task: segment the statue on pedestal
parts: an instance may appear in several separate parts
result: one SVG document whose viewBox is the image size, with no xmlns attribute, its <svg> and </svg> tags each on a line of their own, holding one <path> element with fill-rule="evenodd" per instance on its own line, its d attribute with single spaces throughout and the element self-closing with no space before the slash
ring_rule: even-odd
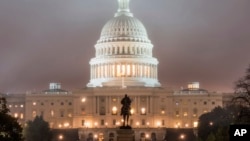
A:
<svg viewBox="0 0 250 141">
<path fill-rule="evenodd" d="M 119 127 L 122 129 L 131 129 L 131 128 L 128 123 L 129 121 L 129 117 L 131 114 L 131 102 L 132 102 L 131 100 L 127 95 L 126 93 L 125 96 L 121 101 L 122 106 L 121 110 L 121 114 L 123 117 L 123 126 Z"/>
</svg>

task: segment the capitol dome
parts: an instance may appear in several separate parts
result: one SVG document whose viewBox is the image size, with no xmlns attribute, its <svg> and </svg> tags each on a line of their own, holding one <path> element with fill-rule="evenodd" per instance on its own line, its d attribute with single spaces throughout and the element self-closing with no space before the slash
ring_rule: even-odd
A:
<svg viewBox="0 0 250 141">
<path fill-rule="evenodd" d="M 127 87 L 160 87 L 160 83 L 158 81 L 158 76 L 157 72 L 158 60 L 152 56 L 152 52 L 153 46 L 148 38 L 146 30 L 144 26 L 138 19 L 134 17 L 129 8 L 129 0 L 118 0 L 119 7 L 114 17 L 105 24 L 101 32 L 101 35 L 95 46 L 95 57 L 90 60 L 90 81 L 87 85 L 87 87 L 115 87 L 120 86 L 124 88 Z"/>
<path fill-rule="evenodd" d="M 150 41 L 148 38 L 147 32 L 143 24 L 136 18 L 132 16 L 125 14 L 123 14 L 115 17 L 106 23 L 102 30 L 100 40 L 99 38 L 98 43 L 113 41 L 136 41 L 150 43 Z"/>
</svg>

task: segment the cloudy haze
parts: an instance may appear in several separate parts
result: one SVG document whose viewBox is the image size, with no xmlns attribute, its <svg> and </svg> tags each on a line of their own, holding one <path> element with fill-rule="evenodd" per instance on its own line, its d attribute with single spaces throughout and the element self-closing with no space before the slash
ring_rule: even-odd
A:
<svg viewBox="0 0 250 141">
<path fill-rule="evenodd" d="M 65 89 L 72 90 L 85 87 L 89 80 L 89 61 L 95 54 L 94 46 L 100 35 L 101 29 L 108 20 L 112 18 L 117 9 L 117 4 L 116 0 L 0 0 L 0 92 L 23 92 L 33 90 L 42 90 L 47 88 L 49 82 L 60 82 Z M 131 0 L 130 7 L 135 16 L 142 21 L 148 31 L 149 37 L 154 45 L 154 57 L 158 58 L 159 62 L 159 81 L 165 86 L 170 86 L 176 89 L 186 86 L 186 82 L 199 81 L 203 88 L 213 91 L 232 91 L 234 82 L 240 77 L 244 75 L 245 70 L 250 62 L 250 0 Z"/>
</svg>

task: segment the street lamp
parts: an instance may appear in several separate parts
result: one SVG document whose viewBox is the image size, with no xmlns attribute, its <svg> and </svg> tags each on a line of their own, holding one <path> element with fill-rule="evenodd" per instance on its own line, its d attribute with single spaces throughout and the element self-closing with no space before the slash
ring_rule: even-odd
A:
<svg viewBox="0 0 250 141">
<path fill-rule="evenodd" d="M 185 135 L 183 134 L 181 134 L 179 138 L 182 140 L 186 139 L 185 138 Z"/>
<path fill-rule="evenodd" d="M 59 135 L 58 138 L 59 140 L 63 140 L 64 136 L 63 138 L 63 135 Z"/>
</svg>

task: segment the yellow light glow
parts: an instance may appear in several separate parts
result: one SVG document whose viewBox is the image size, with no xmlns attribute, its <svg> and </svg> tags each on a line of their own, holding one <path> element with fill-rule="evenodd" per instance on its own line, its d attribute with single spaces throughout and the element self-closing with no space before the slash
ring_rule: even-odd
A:
<svg viewBox="0 0 250 141">
<path fill-rule="evenodd" d="M 185 139 L 185 135 L 183 134 L 181 134 L 180 137 L 180 139 Z"/>
<path fill-rule="evenodd" d="M 115 106 L 113 107 L 112 108 L 112 114 L 117 114 L 117 107 Z"/>
<path fill-rule="evenodd" d="M 67 121 L 65 124 L 64 122 L 64 127 L 68 127 L 69 125 L 69 123 Z"/>
<path fill-rule="evenodd" d="M 82 98 L 81 101 L 82 102 L 86 102 L 86 98 Z"/>
<path fill-rule="evenodd" d="M 143 108 L 141 108 L 141 114 L 146 114 L 146 110 L 143 106 Z"/>
<path fill-rule="evenodd" d="M 144 135 L 147 137 L 145 138 L 149 138 L 149 134 Z"/>
<path fill-rule="evenodd" d="M 91 126 L 90 125 L 89 121 L 88 123 L 87 121 L 84 125 L 87 127 Z"/>
<path fill-rule="evenodd" d="M 33 106 L 37 105 L 36 104 L 36 102 L 33 102 Z"/>
<path fill-rule="evenodd" d="M 136 125 L 139 126 L 139 122 L 136 122 Z"/>
<path fill-rule="evenodd" d="M 58 138 L 60 140 L 62 140 L 64 138 L 63 135 L 59 135 Z"/>
<path fill-rule="evenodd" d="M 116 125 L 119 126 L 120 124 L 120 122 L 116 122 Z"/>
<path fill-rule="evenodd" d="M 23 113 L 20 114 L 20 119 L 23 119 L 24 117 Z"/>
<path fill-rule="evenodd" d="M 163 110 L 162 109 L 161 114 L 165 114 L 165 111 Z"/>
<path fill-rule="evenodd" d="M 18 113 L 15 113 L 14 116 L 16 119 L 18 117 Z"/>
<path fill-rule="evenodd" d="M 198 127 L 198 122 L 196 121 L 192 123 L 194 124 L 193 125 L 195 128 Z"/>
<path fill-rule="evenodd" d="M 96 126 L 99 124 L 96 122 L 93 124 Z"/>
<path fill-rule="evenodd" d="M 159 121 L 155 124 L 159 127 L 161 124 L 161 122 Z"/>
<path fill-rule="evenodd" d="M 130 111 L 130 112 L 133 116 L 134 113 L 134 111 L 133 107 Z"/>
</svg>

